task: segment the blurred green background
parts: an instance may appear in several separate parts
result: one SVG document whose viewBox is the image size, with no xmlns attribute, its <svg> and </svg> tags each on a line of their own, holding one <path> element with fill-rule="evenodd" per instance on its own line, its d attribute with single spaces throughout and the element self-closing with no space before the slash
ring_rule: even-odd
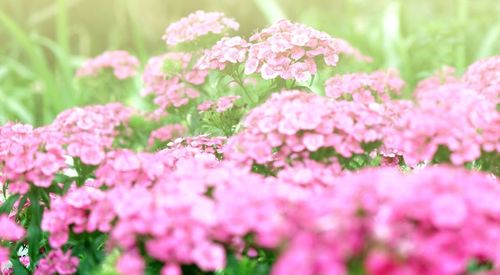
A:
<svg viewBox="0 0 500 275">
<path fill-rule="evenodd" d="M 419 80 L 445 65 L 455 66 L 460 74 L 473 61 L 483 57 L 500 54 L 500 0 L 293 0 L 87 0 L 0 0 L 0 124 L 13 120 L 39 125 L 50 122 L 59 111 L 79 104 L 75 92 L 74 71 L 86 57 L 94 56 L 106 50 L 125 49 L 139 57 L 143 63 L 151 56 L 165 51 L 166 47 L 161 37 L 167 25 L 195 10 L 221 11 L 240 22 L 242 35 L 247 35 L 281 18 L 286 18 L 303 23 L 347 40 L 364 53 L 374 57 L 373 69 L 389 67 L 397 67 L 411 88 Z"/>
</svg>

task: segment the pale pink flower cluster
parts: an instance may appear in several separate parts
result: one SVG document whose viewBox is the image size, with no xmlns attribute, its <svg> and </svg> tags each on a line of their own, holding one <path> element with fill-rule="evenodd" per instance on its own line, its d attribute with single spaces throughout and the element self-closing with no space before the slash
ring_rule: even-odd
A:
<svg viewBox="0 0 500 275">
<path fill-rule="evenodd" d="M 500 103 L 500 56 L 494 56 L 476 62 L 469 66 L 467 70 L 463 76 L 463 80 L 469 88 L 473 89 L 486 97 L 496 103 Z"/>
<path fill-rule="evenodd" d="M 96 203 L 103 199 L 104 195 L 104 192 L 92 186 L 82 186 L 84 187 L 70 189 L 68 193 L 63 197 L 55 197 L 51 202 L 51 207 L 44 214 L 41 226 L 42 229 L 50 233 L 49 239 L 49 243 L 52 248 L 59 249 L 68 242 L 69 238 L 70 230 L 75 233 L 79 234 L 94 228 L 92 221 L 88 219 L 88 214 L 93 208 Z"/>
<path fill-rule="evenodd" d="M 387 133 L 386 146 L 402 153 L 407 163 L 413 165 L 419 162 L 432 160 L 439 146 L 444 146 L 450 150 L 451 154 L 450 159 L 453 164 L 458 165 L 475 160 L 480 157 L 482 151 L 492 152 L 500 152 L 500 113 L 496 111 L 495 103 L 490 101 L 476 92 L 465 87 L 461 84 L 446 84 L 431 91 L 419 94 L 417 105 L 397 119 Z"/>
<path fill-rule="evenodd" d="M 234 30 L 239 30 L 239 24 L 234 19 L 226 17 L 222 12 L 206 12 L 199 10 L 175 22 L 168 26 L 162 38 L 168 45 L 173 46 L 181 43 L 193 41 L 210 33 L 217 34 L 223 34 L 231 29 Z"/>
<path fill-rule="evenodd" d="M 254 161 L 259 164 L 264 164 L 274 161 L 276 165 L 281 166 L 285 160 L 301 158 L 309 159 L 309 153 L 314 152 L 321 148 L 333 148 L 340 155 L 344 157 L 350 157 L 354 154 L 363 153 L 362 144 L 383 140 L 383 131 L 389 122 L 386 116 L 384 106 L 374 103 L 369 105 L 348 101 L 337 101 L 319 96 L 315 94 L 296 91 L 284 91 L 277 94 L 273 94 L 269 100 L 262 105 L 252 110 L 244 122 L 245 129 L 237 135 L 230 138 L 225 149 L 225 157 L 246 163 Z M 273 148 L 278 148 L 277 152 L 273 154 Z"/>
<path fill-rule="evenodd" d="M 173 140 L 179 137 L 184 136 L 187 132 L 187 131 L 186 127 L 181 124 L 172 124 L 157 129 L 152 132 L 151 133 L 148 140 L 148 146 L 153 146 L 155 142 L 165 142 Z"/>
<path fill-rule="evenodd" d="M 228 138 L 224 137 L 210 137 L 207 135 L 198 135 L 198 136 L 178 138 L 169 144 L 167 151 L 171 153 L 177 152 L 181 152 L 185 149 L 191 152 L 191 155 L 194 156 L 198 154 L 209 154 L 218 155 L 222 152 L 224 143 L 225 144 Z"/>
<path fill-rule="evenodd" d="M 305 81 L 317 72 L 317 64 L 315 58 L 322 56 L 325 63 L 329 66 L 335 66 L 338 61 L 339 47 L 336 40 L 327 34 L 298 23 L 293 23 L 287 20 L 282 20 L 250 37 L 251 46 L 248 51 L 248 57 L 245 66 L 245 74 L 251 74 L 257 72 L 265 79 L 272 79 L 279 77 L 286 79 L 294 79 L 298 81 Z"/>
<path fill-rule="evenodd" d="M 186 53 L 168 53 L 163 55 L 154 57 L 149 60 L 146 66 L 142 77 L 145 86 L 141 94 L 143 96 L 154 94 L 154 103 L 159 106 L 157 113 L 164 113 L 166 109 L 172 106 L 176 108 L 188 104 L 190 100 L 199 97 L 199 92 L 191 85 L 198 85 L 203 84 L 208 73 L 206 70 L 201 70 L 196 68 L 190 69 L 188 66 L 192 58 L 190 54 Z M 164 70 L 165 62 L 177 63 L 180 71 L 172 75 L 168 75 Z"/>
<path fill-rule="evenodd" d="M 338 180 L 342 183 L 318 196 L 313 196 L 289 212 L 289 243 L 273 269 L 272 274 L 348 274 L 348 263 L 355 259 L 359 259 L 369 274 L 458 274 L 465 273 L 471 260 L 482 262 L 491 261 L 496 268 L 500 260 L 500 237 L 497 233 L 500 229 L 500 208 L 496 201 L 500 195 L 499 183 L 485 175 L 454 168 L 436 167 L 423 170 L 411 175 L 404 175 L 395 169 L 366 170 L 356 175 L 348 175 Z"/>
<path fill-rule="evenodd" d="M 23 238 L 25 234 L 25 230 L 15 222 L 6 215 L 0 215 L 0 241 L 4 240 L 7 241 L 17 241 Z"/>
<path fill-rule="evenodd" d="M 238 96 L 230 95 L 232 96 L 228 96 L 220 97 L 215 103 L 211 101 L 206 101 L 198 105 L 197 109 L 201 112 L 205 112 L 210 110 L 214 108 L 216 112 L 221 113 L 226 111 L 232 108 L 237 100 L 241 98 L 242 97 Z"/>
<path fill-rule="evenodd" d="M 351 99 L 354 101 L 365 103 L 378 102 L 385 102 L 391 99 L 391 95 L 399 95 L 405 84 L 395 69 L 394 70 L 378 71 L 371 73 L 357 73 L 334 76 L 326 81 L 325 92 L 327 96 L 337 99 Z"/>
<path fill-rule="evenodd" d="M 206 50 L 195 66 L 200 69 L 224 70 L 228 64 L 232 64 L 243 63 L 246 59 L 246 57 L 250 44 L 242 38 L 238 36 L 233 37 L 225 37 L 218 41 L 210 50 Z"/>
<path fill-rule="evenodd" d="M 446 66 L 436 72 L 432 75 L 420 81 L 414 91 L 414 96 L 418 96 L 423 93 L 427 92 L 431 92 L 436 89 L 445 84 L 457 84 L 461 82 L 461 79 L 455 75 L 456 69 L 452 67 Z"/>
<path fill-rule="evenodd" d="M 97 76 L 101 70 L 106 69 L 111 69 L 113 73 L 116 78 L 121 80 L 133 77 L 137 74 L 140 64 L 139 60 L 125 51 L 108 51 L 94 58 L 87 61 L 77 70 L 76 75 L 78 77 Z"/>
<path fill-rule="evenodd" d="M 53 274 L 68 275 L 75 274 L 80 261 L 77 257 L 71 255 L 71 249 L 64 252 L 61 250 L 54 250 L 49 252 L 47 256 L 39 261 L 38 265 L 34 273 L 36 275 L 42 275 Z"/>
<path fill-rule="evenodd" d="M 41 187 L 49 187 L 52 183 L 55 174 L 66 167 L 64 160 L 64 150 L 62 144 L 64 137 L 61 133 L 55 131 L 49 127 L 38 128 L 34 129 L 29 125 L 8 123 L 0 128 L 0 182 L 9 182 L 9 191 L 12 193 L 19 193 L 23 194 L 27 193 L 31 184 Z"/>
<path fill-rule="evenodd" d="M 115 138 L 119 134 L 118 127 L 125 126 L 132 115 L 134 111 L 130 108 L 118 103 L 111 103 L 104 105 L 96 105 L 84 107 L 77 107 L 69 109 L 59 114 L 50 127 L 59 132 L 65 136 L 64 144 L 67 145 L 67 152 L 70 156 L 79 158 L 84 163 L 90 165 L 97 165 L 104 159 L 106 150 L 111 147 Z"/>
<path fill-rule="evenodd" d="M 432 76 L 421 81 L 418 85 L 414 94 L 418 96 L 426 92 L 431 92 L 443 85 L 448 85 L 452 84 L 464 86 L 475 91 L 489 100 L 496 103 L 500 103 L 500 56 L 493 56 L 476 62 L 470 65 L 462 77 L 455 76 L 455 69 L 451 67 L 445 67 Z"/>
<path fill-rule="evenodd" d="M 367 56 L 361 53 L 362 52 L 358 49 L 353 47 L 350 43 L 343 39 L 338 38 L 334 38 L 335 42 L 336 41 L 339 52 L 341 54 L 354 57 L 356 60 L 369 63 L 373 61 L 373 59 L 371 56 Z"/>
</svg>

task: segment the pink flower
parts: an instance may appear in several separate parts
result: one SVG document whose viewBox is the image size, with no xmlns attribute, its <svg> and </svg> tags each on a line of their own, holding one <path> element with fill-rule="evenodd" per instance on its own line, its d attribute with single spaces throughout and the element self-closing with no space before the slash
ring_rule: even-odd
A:
<svg viewBox="0 0 500 275">
<path fill-rule="evenodd" d="M 113 74 L 117 77 L 116 78 L 121 80 L 135 76 L 140 65 L 139 61 L 136 57 L 132 56 L 126 51 L 108 51 L 88 61 L 81 66 L 76 73 L 76 77 L 96 76 L 102 69 L 109 68 L 113 70 Z"/>
<path fill-rule="evenodd" d="M 120 256 L 117 263 L 117 271 L 121 273 L 121 274 L 140 275 L 144 274 L 145 264 L 141 256 L 136 252 L 129 252 Z"/>
<path fill-rule="evenodd" d="M 233 64 L 242 63 L 246 58 L 248 47 L 251 45 L 237 35 L 236 37 L 224 37 L 213 46 L 210 50 L 206 50 L 203 55 L 198 61 L 195 67 L 203 70 L 208 69 L 224 70 L 228 64 Z"/>
<path fill-rule="evenodd" d="M 64 252 L 60 250 L 53 250 L 44 258 L 40 260 L 34 274 L 40 275 L 57 273 L 63 275 L 67 275 L 76 273 L 79 262 L 79 258 L 71 256 L 71 250 Z"/>
<path fill-rule="evenodd" d="M 197 109 L 202 112 L 205 112 L 212 108 L 213 104 L 214 103 L 210 101 L 206 101 L 198 105 Z"/>
<path fill-rule="evenodd" d="M 178 21 L 168 26 L 162 38 L 165 40 L 168 45 L 173 46 L 184 42 L 188 42 L 211 33 L 216 34 L 221 34 L 226 32 L 231 29 L 236 30 L 239 28 L 239 24 L 233 19 L 225 17 L 224 13 L 216 12 L 211 12 L 197 11 L 192 13 Z"/>
<path fill-rule="evenodd" d="M 303 142 L 305 147 L 310 151 L 315 151 L 322 147 L 324 143 L 324 135 L 306 133 L 303 138 Z"/>
<path fill-rule="evenodd" d="M 404 86 L 404 82 L 396 71 L 391 70 L 387 71 L 379 71 L 369 74 L 364 73 L 348 74 L 339 76 L 335 76 L 327 80 L 325 87 L 326 95 L 336 99 L 351 98 L 352 100 L 368 104 L 374 102 L 385 102 L 389 100 L 391 95 L 399 95 Z"/>
<path fill-rule="evenodd" d="M 431 206 L 432 210 L 432 214 L 431 218 L 433 222 L 436 226 L 442 227 L 455 228 L 462 226 L 466 219 L 468 214 L 466 205 L 462 198 L 454 195 L 449 195 L 445 194 L 434 199 Z"/>
<path fill-rule="evenodd" d="M 24 228 L 20 226 L 13 221 L 6 215 L 1 215 L 0 218 L 0 239 L 6 240 L 9 241 L 17 241 L 23 238 L 25 234 L 25 232 Z"/>
<path fill-rule="evenodd" d="M 199 92 L 192 88 L 185 82 L 197 85 L 203 84 L 209 71 L 189 67 L 192 55 L 188 53 L 172 52 L 151 58 L 146 65 L 142 78 L 145 86 L 141 94 L 143 96 L 154 94 L 154 102 L 158 107 L 157 112 L 161 114 L 171 107 L 179 107 L 188 104 L 190 100 L 199 97 Z M 169 72 L 164 72 L 164 67 L 166 63 L 171 63 L 178 64 L 180 68 L 176 68 Z"/>
<path fill-rule="evenodd" d="M 234 102 L 239 99 L 240 99 L 240 96 L 227 96 L 219 98 L 216 104 L 216 111 L 220 113 L 223 112 L 224 112 L 230 109 L 234 106 Z"/>
<path fill-rule="evenodd" d="M 221 246 L 207 243 L 208 244 L 201 244 L 195 247 L 192 253 L 193 254 L 193 258 L 202 270 L 208 271 L 213 270 L 218 270 L 223 269 L 226 263 L 225 258 L 225 251 Z"/>
<path fill-rule="evenodd" d="M 4 264 L 5 263 L 9 260 L 9 254 L 10 254 L 8 249 L 6 248 L 0 247 L 0 265 Z"/>
<path fill-rule="evenodd" d="M 294 79 L 298 81 L 306 81 L 312 75 L 316 73 L 316 63 L 315 58 L 322 55 L 326 64 L 330 66 L 335 66 L 338 59 L 339 48 L 335 39 L 324 33 L 297 23 L 293 23 L 286 20 L 282 20 L 269 27 L 264 29 L 250 37 L 251 44 L 248 50 L 248 56 L 245 67 L 245 73 L 250 74 L 256 72 L 260 73 L 263 79 L 272 79 L 279 77 L 286 79 Z"/>
<path fill-rule="evenodd" d="M 170 264 L 166 264 L 162 269 L 161 271 L 161 275 L 182 275 L 182 271 L 181 268 L 177 265 Z"/>
</svg>

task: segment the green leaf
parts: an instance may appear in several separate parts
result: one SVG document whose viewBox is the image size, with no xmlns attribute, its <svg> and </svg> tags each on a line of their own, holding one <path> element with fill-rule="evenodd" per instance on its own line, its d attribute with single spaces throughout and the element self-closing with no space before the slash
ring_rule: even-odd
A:
<svg viewBox="0 0 500 275">
<path fill-rule="evenodd" d="M 28 269 L 21 263 L 18 256 L 14 256 L 16 257 L 12 257 L 11 260 L 13 267 L 14 274 L 19 275 L 28 275 L 29 273 Z"/>
<path fill-rule="evenodd" d="M 30 258 L 30 269 L 33 270 L 35 265 L 38 260 L 40 255 L 39 251 L 41 240 L 42 240 L 41 221 L 43 213 L 43 209 L 40 203 L 40 197 L 41 199 L 40 188 L 32 187 L 29 193 L 30 203 L 30 219 L 31 217 L 30 223 L 28 227 L 28 233 L 27 237 L 28 241 L 28 254 Z"/>
<path fill-rule="evenodd" d="M 15 203 L 19 198 L 21 196 L 18 194 L 14 194 L 16 195 L 12 195 L 6 199 L 0 207 L 0 214 L 9 214 L 11 211 Z"/>
</svg>

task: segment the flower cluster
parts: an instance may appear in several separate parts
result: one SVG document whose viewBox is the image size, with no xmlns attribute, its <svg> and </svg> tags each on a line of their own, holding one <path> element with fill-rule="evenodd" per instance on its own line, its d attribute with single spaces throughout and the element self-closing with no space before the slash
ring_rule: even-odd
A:
<svg viewBox="0 0 500 275">
<path fill-rule="evenodd" d="M 167 142 L 173 140 L 186 134 L 187 130 L 183 125 L 179 124 L 172 124 L 157 129 L 152 132 L 149 137 L 148 142 L 148 146 L 152 146 L 157 142 Z"/>
<path fill-rule="evenodd" d="M 79 259 L 71 255 L 71 250 L 64 252 L 61 250 L 56 250 L 49 252 L 47 256 L 40 261 L 34 273 L 36 275 L 57 274 L 66 275 L 75 274 L 77 270 L 79 263 Z"/>
<path fill-rule="evenodd" d="M 239 24 L 234 19 L 228 18 L 222 13 L 218 12 L 211 12 L 197 11 L 192 13 L 178 21 L 168 26 L 162 38 L 168 45 L 173 46 L 181 43 L 193 41 L 210 33 L 217 34 L 222 34 L 230 29 L 237 30 L 239 29 Z"/>
<path fill-rule="evenodd" d="M 412 101 L 392 98 L 401 94 L 404 82 L 394 70 L 331 76 L 325 86 L 325 97 L 313 80 L 308 90 L 303 82 L 322 68 L 321 63 L 335 67 L 339 55 L 351 55 L 361 61 L 371 61 L 346 42 L 300 24 L 282 20 L 254 35 L 247 41 L 238 36 L 223 38 L 208 50 L 170 53 L 152 58 L 145 67 L 143 96 L 152 94 L 159 109 L 153 112 L 136 111 L 119 103 L 71 108 L 59 114 L 51 124 L 36 129 L 29 125 L 10 123 L 0 127 L 0 239 L 0 274 L 93 274 L 97 273 L 162 274 L 172 275 L 245 272 L 251 274 L 267 271 L 273 275 L 296 274 L 465 274 L 479 272 L 498 274 L 500 269 L 500 189 L 499 181 L 500 131 L 498 56 L 482 60 L 470 66 L 461 78 L 449 67 L 419 83 Z M 164 38 L 169 45 L 179 45 L 198 49 L 239 25 L 220 13 L 206 13 L 199 11 L 168 27 Z M 101 68 L 110 67 L 119 79 L 133 76 L 139 64 L 124 52 L 110 52 L 96 58 L 79 71 L 78 76 L 96 74 Z M 219 137 L 212 133 L 221 133 L 229 137 Z M 235 94 L 244 90 L 246 97 Z"/>
<path fill-rule="evenodd" d="M 473 89 L 486 97 L 496 103 L 500 103 L 500 60 L 500 56 L 496 56 L 488 58 L 476 62 L 469 66 L 463 77 L 464 82 L 466 83 L 469 88 Z"/>
<path fill-rule="evenodd" d="M 339 179 L 343 183 L 303 204 L 289 216 L 292 225 L 289 244 L 273 269 L 273 274 L 289 274 L 297 272 L 303 274 L 348 274 L 348 263 L 355 259 L 361 259 L 366 270 L 371 274 L 459 274 L 466 271 L 471 261 L 484 262 L 491 261 L 494 265 L 498 262 L 500 238 L 496 233 L 499 229 L 500 208 L 494 202 L 500 195 L 498 182 L 489 178 L 485 175 L 446 167 L 427 168 L 413 175 L 402 175 L 399 171 L 392 169 L 369 170 L 356 175 L 349 175 Z"/>
<path fill-rule="evenodd" d="M 39 187 L 49 187 L 52 183 L 55 174 L 65 167 L 64 150 L 62 146 L 63 135 L 49 127 L 33 129 L 30 125 L 8 123 L 0 128 L 0 167 L 2 171 L 0 177 L 0 182 L 8 182 L 9 190 L 12 193 L 18 193 L 25 194 L 29 189 L 30 183 Z"/>
<path fill-rule="evenodd" d="M 201 112 L 205 112 L 210 110 L 211 109 L 215 108 L 215 112 L 221 113 L 226 111 L 232 108 L 237 100 L 241 98 L 240 96 L 226 96 L 219 98 L 215 103 L 211 101 L 206 101 L 198 105 L 198 110 Z"/>
<path fill-rule="evenodd" d="M 392 95 L 399 95 L 404 85 L 404 81 L 399 76 L 397 72 L 393 70 L 387 71 L 378 71 L 371 73 L 358 73 L 335 76 L 327 80 L 325 87 L 325 92 L 327 96 L 337 99 L 351 99 L 354 101 L 366 103 L 377 102 L 384 102 L 390 100 Z"/>
<path fill-rule="evenodd" d="M 500 153 L 500 142 L 498 138 L 500 134 L 500 114 L 495 109 L 495 104 L 460 84 L 447 84 L 428 92 L 419 94 L 418 105 L 395 120 L 394 125 L 388 131 L 386 144 L 389 148 L 393 148 L 402 153 L 407 163 L 413 165 L 419 162 L 432 160 L 440 146 L 445 146 L 450 152 L 450 161 L 454 164 L 458 165 L 475 160 L 480 156 L 482 150 L 489 152 L 495 151 Z"/>
<path fill-rule="evenodd" d="M 266 28 L 250 37 L 251 46 L 248 51 L 248 57 L 245 66 L 245 74 L 251 74 L 257 72 L 265 79 L 273 79 L 279 76 L 284 79 L 294 79 L 298 81 L 305 81 L 312 75 L 316 74 L 317 68 L 316 57 L 322 56 L 325 63 L 330 66 L 335 66 L 338 61 L 339 48 L 336 40 L 327 34 L 298 23 L 293 23 L 287 20 L 281 20 L 270 27 Z"/>
<path fill-rule="evenodd" d="M 364 152 L 362 144 L 383 140 L 384 129 L 388 123 L 384 107 L 375 103 L 369 106 L 355 102 L 331 100 L 314 94 L 297 91 L 285 91 L 274 95 L 267 102 L 251 111 L 244 123 L 245 130 L 237 135 L 229 139 L 225 153 L 228 158 L 246 163 L 254 161 L 259 164 L 265 164 L 276 160 L 276 166 L 283 166 L 287 160 L 299 158 L 309 158 L 309 153 L 317 151 L 322 148 L 333 148 L 340 156 L 347 157 Z M 273 148 L 278 148 L 277 152 L 273 154 Z"/>
<path fill-rule="evenodd" d="M 77 71 L 76 76 L 78 77 L 97 76 L 102 69 L 111 69 L 113 73 L 116 78 L 121 80 L 133 77 L 137 74 L 140 64 L 139 60 L 125 51 L 108 51 L 96 57 L 85 62 Z"/>
<path fill-rule="evenodd" d="M 69 241 L 70 228 L 75 233 L 81 233 L 93 228 L 94 228 L 94 224 L 89 220 L 88 215 L 89 211 L 93 209 L 94 205 L 104 198 L 104 192 L 88 183 L 87 185 L 80 188 L 73 188 L 63 197 L 55 197 L 52 201 L 50 210 L 45 213 L 41 226 L 42 229 L 50 233 L 49 239 L 49 243 L 52 248 L 59 249 Z"/>
<path fill-rule="evenodd" d="M 247 52 L 250 44 L 242 38 L 238 36 L 234 37 L 225 37 L 218 41 L 210 50 L 206 50 L 201 58 L 200 58 L 195 67 L 202 69 L 224 70 L 228 64 L 243 63 L 246 59 Z"/>
<path fill-rule="evenodd" d="M 157 111 L 160 115 L 169 107 L 179 107 L 187 104 L 192 99 L 199 97 L 199 92 L 192 86 L 202 84 L 205 80 L 205 78 L 208 73 L 207 71 L 194 68 L 189 70 L 189 66 L 192 56 L 187 53 L 168 53 L 163 55 L 154 57 L 149 60 L 145 68 L 143 75 L 144 88 L 141 93 L 144 97 L 149 94 L 155 94 L 154 103 L 159 106 Z"/>
<path fill-rule="evenodd" d="M 427 92 L 431 92 L 436 89 L 445 84 L 459 84 L 461 81 L 461 79 L 455 76 L 455 68 L 446 66 L 439 70 L 429 77 L 424 79 L 419 82 L 414 92 L 414 96 L 418 96 L 423 93 Z"/>
<path fill-rule="evenodd" d="M 125 125 L 133 113 L 133 109 L 118 103 L 111 103 L 106 105 L 98 105 L 83 107 L 76 107 L 60 113 L 50 127 L 59 133 L 64 134 L 64 142 L 68 155 L 79 158 L 84 163 L 90 165 L 97 165 L 104 159 L 106 150 L 112 146 L 115 138 L 118 134 L 118 127 Z"/>
</svg>

